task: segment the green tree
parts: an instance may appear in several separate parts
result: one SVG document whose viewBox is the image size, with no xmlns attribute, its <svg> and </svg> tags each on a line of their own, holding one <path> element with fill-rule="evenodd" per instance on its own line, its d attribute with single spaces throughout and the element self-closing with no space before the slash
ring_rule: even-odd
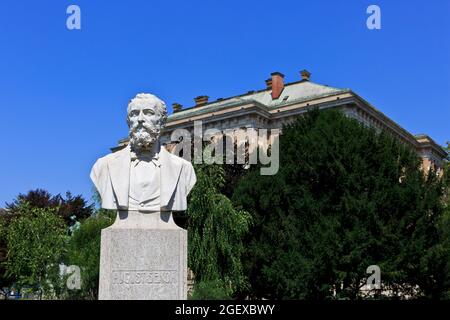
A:
<svg viewBox="0 0 450 320">
<path fill-rule="evenodd" d="M 3 288 L 10 288 L 15 281 L 14 277 L 7 277 L 5 273 L 6 273 L 5 265 L 7 254 L 7 232 L 10 221 L 14 216 L 10 214 L 5 210 L 0 209 L 0 295 L 6 296 L 8 294 L 7 289 L 4 293 Z"/>
<path fill-rule="evenodd" d="M 440 226 L 443 209 L 441 200 L 442 192 L 442 183 L 432 171 L 428 176 L 420 170 L 420 160 L 412 149 L 387 133 L 379 133 L 334 110 L 321 111 L 314 110 L 299 118 L 291 124 L 284 127 L 280 142 L 280 171 L 274 176 L 260 176 L 258 168 L 254 168 L 240 180 L 232 199 L 234 203 L 252 214 L 254 223 L 246 240 L 245 271 L 250 280 L 251 288 L 250 294 L 257 297 L 296 299 L 356 298 L 361 297 L 360 287 L 364 284 L 367 277 L 366 268 L 371 265 L 380 265 L 383 288 L 392 290 L 400 296 L 407 294 L 417 297 L 442 298 L 448 286 L 450 248 L 443 238 Z"/>
<path fill-rule="evenodd" d="M 221 280 L 212 280 L 208 281 L 196 282 L 194 285 L 194 289 L 192 295 L 188 298 L 191 300 L 230 300 L 233 293 L 231 289 L 228 285 Z"/>
<path fill-rule="evenodd" d="M 100 209 L 98 213 L 88 218 L 81 222 L 80 226 L 71 236 L 67 246 L 67 251 L 65 261 L 65 265 L 75 265 L 80 267 L 81 271 L 81 290 L 67 291 L 67 296 L 72 299 L 86 299 L 95 300 L 98 296 L 100 253 L 101 230 L 111 225 L 114 221 L 116 215 L 115 211 Z"/>
<path fill-rule="evenodd" d="M 28 203 L 31 207 L 38 208 L 55 208 L 57 214 L 63 218 L 68 227 L 72 226 L 77 221 L 87 218 L 92 214 L 94 207 L 93 205 L 88 205 L 86 200 L 81 195 L 73 196 L 70 192 L 66 192 L 65 198 L 59 194 L 54 196 L 44 189 L 37 189 L 29 191 L 27 194 L 20 194 L 11 203 L 7 203 L 6 206 L 10 213 L 15 213 L 20 212 L 21 205 L 24 203 Z"/>
<path fill-rule="evenodd" d="M 46 208 L 33 208 L 28 203 L 23 203 L 17 207 L 18 217 L 12 220 L 9 226 L 7 235 L 8 251 L 6 264 L 7 274 L 16 277 L 19 286 L 24 287 L 29 287 L 34 291 L 38 292 L 41 299 L 43 293 L 49 292 L 53 289 L 48 281 L 49 272 L 52 267 L 58 266 L 62 258 L 66 237 L 65 225 L 63 219 L 55 214 L 58 209 Z"/>
<path fill-rule="evenodd" d="M 21 214 L 22 209 L 25 204 L 30 208 L 37 208 L 46 209 L 53 208 L 54 213 L 63 218 L 69 232 L 77 225 L 78 221 L 84 219 L 92 214 L 94 207 L 93 205 L 88 205 L 81 195 L 73 196 L 69 191 L 64 198 L 60 195 L 53 196 L 48 191 L 41 189 L 32 190 L 25 194 L 20 194 L 10 203 L 6 204 L 8 210 L 3 210 L 0 214 L 0 223 L 2 226 L 2 230 L 0 230 L 0 288 L 10 288 L 17 280 L 10 274 L 6 277 L 6 271 L 4 262 L 6 258 L 7 248 L 7 235 L 10 223 Z M 58 277 L 55 273 L 55 279 Z"/>
<path fill-rule="evenodd" d="M 444 165 L 444 169 L 442 179 L 444 186 L 444 190 L 443 203 L 445 212 L 440 222 L 440 233 L 442 237 L 446 243 L 442 245 L 444 249 L 445 249 L 450 247 L 450 140 L 444 149 L 448 152 L 447 161 Z M 448 290 L 446 296 L 450 300 L 450 290 Z"/>
<path fill-rule="evenodd" d="M 219 282 L 223 285 L 222 291 L 228 294 L 244 288 L 246 283 L 242 268 L 243 238 L 249 227 L 250 217 L 248 213 L 242 210 L 236 210 L 230 200 L 220 192 L 224 186 L 225 174 L 223 167 L 219 165 L 194 165 L 197 177 L 197 182 L 189 197 L 187 213 L 189 217 L 188 227 L 189 247 L 188 263 L 195 276 L 196 283 L 213 283 L 216 291 Z"/>
</svg>

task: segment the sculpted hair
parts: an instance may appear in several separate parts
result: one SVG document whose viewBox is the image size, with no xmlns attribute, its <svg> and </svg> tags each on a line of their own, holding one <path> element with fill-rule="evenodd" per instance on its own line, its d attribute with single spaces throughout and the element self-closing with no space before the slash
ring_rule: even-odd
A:
<svg viewBox="0 0 450 320">
<path fill-rule="evenodd" d="M 152 94 L 144 93 L 139 93 L 138 95 L 129 102 L 127 110 L 127 122 L 130 126 L 128 118 L 131 106 L 134 104 L 138 104 L 144 101 L 149 100 L 152 102 L 154 102 L 156 106 L 156 110 L 159 114 L 161 116 L 162 126 L 164 126 L 167 120 L 167 115 L 168 115 L 166 106 L 165 102 L 160 99 L 156 96 Z"/>
</svg>

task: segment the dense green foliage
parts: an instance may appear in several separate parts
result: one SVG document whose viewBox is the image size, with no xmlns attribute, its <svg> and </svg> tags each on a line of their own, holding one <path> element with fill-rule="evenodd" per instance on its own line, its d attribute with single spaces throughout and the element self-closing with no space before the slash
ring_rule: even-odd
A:
<svg viewBox="0 0 450 320">
<path fill-rule="evenodd" d="M 62 218 L 55 214 L 56 209 L 48 208 L 39 208 L 31 207 L 28 203 L 24 203 L 16 208 L 20 215 L 11 221 L 7 234 L 8 254 L 6 263 L 7 273 L 13 276 L 17 279 L 20 286 L 24 287 L 28 287 L 33 291 L 38 292 L 40 296 L 51 289 L 49 285 L 47 276 L 50 272 L 50 268 L 57 266 L 60 262 L 62 257 L 65 243 L 67 237 L 64 222 Z"/>
<path fill-rule="evenodd" d="M 0 295 L 6 296 L 8 292 L 3 292 L 3 288 L 9 288 L 16 280 L 12 277 L 6 277 L 5 274 L 6 272 L 5 263 L 7 255 L 7 234 L 8 230 L 9 222 L 12 217 L 5 211 L 1 211 L 0 214 Z"/>
<path fill-rule="evenodd" d="M 189 197 L 188 206 L 189 221 L 188 226 L 189 247 L 188 264 L 195 275 L 196 282 L 220 282 L 231 288 L 232 292 L 244 288 L 246 284 L 241 261 L 244 245 L 242 241 L 244 234 L 248 231 L 250 220 L 249 214 L 242 210 L 236 210 L 229 199 L 219 191 L 224 185 L 225 178 L 223 166 L 217 165 L 200 165 L 195 167 L 197 182 Z"/>
<path fill-rule="evenodd" d="M 336 111 L 315 111 L 310 112 L 284 128 L 280 141 L 280 171 L 274 176 L 261 176 L 257 167 L 241 179 L 233 195 L 233 202 L 252 214 L 254 223 L 247 238 L 245 254 L 245 272 L 249 277 L 251 288 L 248 292 L 251 296 L 292 299 L 356 298 L 361 296 L 360 288 L 367 278 L 366 267 L 377 264 L 381 269 L 382 288 L 392 290 L 393 294 L 400 296 L 444 298 L 449 288 L 449 259 L 450 247 L 446 239 L 450 230 L 443 220 L 442 183 L 432 171 L 428 176 L 420 170 L 420 161 L 414 150 L 385 133 L 379 134 Z"/>
<path fill-rule="evenodd" d="M 0 225 L 2 225 L 0 232 L 0 289 L 4 287 L 9 288 L 13 286 L 17 281 L 15 273 L 7 272 L 5 263 L 8 245 L 8 234 L 11 222 L 20 216 L 24 210 L 24 207 L 38 209 L 50 210 L 53 214 L 62 218 L 70 235 L 72 229 L 80 222 L 78 221 L 89 217 L 93 211 L 93 205 L 88 205 L 81 195 L 73 196 L 69 191 L 64 198 L 60 195 L 53 196 L 48 191 L 41 189 L 32 190 L 25 194 L 20 194 L 12 202 L 7 204 L 7 209 L 0 214 Z M 56 278 L 57 271 L 55 266 L 54 277 Z"/>
<path fill-rule="evenodd" d="M 30 190 L 27 194 L 19 194 L 16 199 L 14 199 L 12 203 L 7 203 L 7 209 L 12 213 L 20 212 L 20 208 L 22 204 L 27 203 L 34 208 L 52 208 L 56 209 L 56 213 L 64 219 L 65 223 L 69 226 L 73 224 L 75 220 L 82 220 L 92 215 L 93 205 L 88 205 L 85 199 L 80 195 L 74 196 L 69 192 L 67 192 L 65 198 L 59 194 L 54 196 L 47 191 L 42 189 Z"/>
<path fill-rule="evenodd" d="M 66 294 L 73 299 L 88 299 L 93 300 L 97 299 L 98 293 L 99 274 L 100 252 L 100 244 L 101 230 L 111 225 L 114 221 L 116 214 L 114 211 L 100 210 L 97 214 L 88 218 L 83 221 L 78 229 L 74 231 L 68 243 L 65 261 L 65 265 L 75 265 L 80 267 L 81 271 L 81 290 L 68 291 Z"/>
<path fill-rule="evenodd" d="M 194 300 L 230 300 L 233 293 L 232 290 L 227 284 L 220 280 L 212 280 L 208 281 L 199 282 L 195 283 L 193 292 L 189 299 Z"/>
</svg>

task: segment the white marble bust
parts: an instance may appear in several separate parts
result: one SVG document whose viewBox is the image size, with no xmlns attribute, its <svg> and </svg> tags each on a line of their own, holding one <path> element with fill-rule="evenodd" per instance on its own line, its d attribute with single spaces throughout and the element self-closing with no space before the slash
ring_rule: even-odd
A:
<svg viewBox="0 0 450 320">
<path fill-rule="evenodd" d="M 97 160 L 92 169 L 90 176 L 101 197 L 102 203 L 102 208 L 108 209 L 127 210 L 146 212 L 171 211 L 181 211 L 186 210 L 187 206 L 186 198 L 196 182 L 196 176 L 191 163 L 170 153 L 160 144 L 159 137 L 167 118 L 167 112 L 165 103 L 154 95 L 141 93 L 129 102 L 127 113 L 127 121 L 129 128 L 129 135 L 130 141 L 127 147 L 117 152 L 108 155 Z"/>
</svg>

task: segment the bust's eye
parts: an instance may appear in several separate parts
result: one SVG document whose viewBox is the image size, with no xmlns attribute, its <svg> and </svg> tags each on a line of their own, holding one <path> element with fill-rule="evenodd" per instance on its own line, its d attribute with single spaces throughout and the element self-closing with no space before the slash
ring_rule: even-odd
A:
<svg viewBox="0 0 450 320">
<path fill-rule="evenodd" d="M 143 111 L 145 115 L 153 115 L 155 112 L 151 109 L 146 109 Z"/>
<path fill-rule="evenodd" d="M 130 112 L 130 116 L 133 117 L 135 117 L 139 115 L 139 111 L 137 110 L 133 110 Z"/>
</svg>

